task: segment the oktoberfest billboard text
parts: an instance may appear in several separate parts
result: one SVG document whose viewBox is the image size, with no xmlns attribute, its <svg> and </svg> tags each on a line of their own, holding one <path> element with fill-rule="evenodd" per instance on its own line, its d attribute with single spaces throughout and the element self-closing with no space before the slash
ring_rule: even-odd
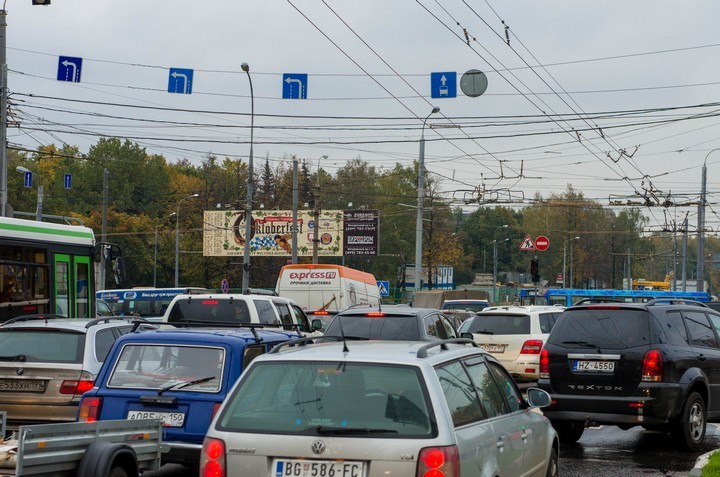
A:
<svg viewBox="0 0 720 477">
<path fill-rule="evenodd" d="M 292 211 L 260 210 L 253 211 L 251 224 L 250 251 L 251 256 L 292 256 L 292 229 L 293 215 Z M 243 256 L 244 252 L 246 227 L 244 211 L 204 211 L 203 256 Z M 335 210 L 325 210 L 320 212 L 319 225 L 318 256 L 342 256 L 343 232 L 343 211 Z M 312 256 L 316 228 L 313 211 L 297 211 L 297 256 Z"/>
</svg>

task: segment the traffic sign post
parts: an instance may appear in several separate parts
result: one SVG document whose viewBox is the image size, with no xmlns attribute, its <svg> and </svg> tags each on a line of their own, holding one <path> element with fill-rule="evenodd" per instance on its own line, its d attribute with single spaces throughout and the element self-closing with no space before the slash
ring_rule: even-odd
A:
<svg viewBox="0 0 720 477">
<path fill-rule="evenodd" d="M 308 76 L 307 74 L 291 73 L 283 74 L 283 82 L 282 99 L 307 99 L 307 92 Z"/>
<path fill-rule="evenodd" d="M 530 235 L 528 233 L 523 240 L 522 244 L 521 242 L 520 250 L 527 251 L 532 251 L 536 250 L 535 244 L 534 243 Z"/>
<path fill-rule="evenodd" d="M 58 63 L 57 80 L 67 82 L 80 82 L 82 65 L 82 58 L 78 57 L 60 56 Z"/>
<path fill-rule="evenodd" d="M 457 72 L 435 72 L 431 74 L 431 98 L 455 98 L 457 95 Z"/>
<path fill-rule="evenodd" d="M 168 93 L 192 94 L 193 70 L 191 69 L 175 68 L 170 68 L 168 84 Z"/>
<path fill-rule="evenodd" d="M 379 294 L 381 297 L 385 296 L 389 296 L 389 281 L 379 280 L 377 280 L 377 285 L 379 290 Z"/>
<path fill-rule="evenodd" d="M 71 189 L 72 187 L 72 174 L 68 173 L 64 174 L 64 188 L 67 189 Z"/>
</svg>

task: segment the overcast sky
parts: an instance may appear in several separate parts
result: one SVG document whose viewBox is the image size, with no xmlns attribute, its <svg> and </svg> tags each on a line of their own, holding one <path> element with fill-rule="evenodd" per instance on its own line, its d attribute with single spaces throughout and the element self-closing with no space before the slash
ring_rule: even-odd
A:
<svg viewBox="0 0 720 477">
<path fill-rule="evenodd" d="M 48 144 L 77 145 L 83 153 L 103 135 L 128 138 L 171 161 L 186 158 L 198 164 L 209 154 L 247 159 L 249 153 L 251 94 L 249 81 L 240 64 L 249 63 L 254 95 L 254 155 L 256 168 L 268 157 L 275 165 L 293 155 L 317 165 L 331 173 L 355 157 L 387 169 L 417 160 L 423 122 L 435 105 L 442 110 L 426 120 L 426 170 L 441 177 L 444 194 L 459 204 L 479 197 L 473 190 L 484 190 L 483 197 L 529 202 L 536 194 L 562 193 L 569 184 L 601 203 L 654 200 L 685 204 L 699 200 L 702 163 L 708 158 L 708 226 L 717 231 L 720 225 L 716 171 L 720 171 L 720 153 L 719 124 L 720 46 L 719 1 L 610 0 L 601 2 L 569 1 L 391 0 L 202 0 L 53 0 L 50 6 L 32 6 L 30 0 L 6 0 L 8 84 L 15 118 L 21 125 L 8 131 L 9 144 L 32 149 Z M 480 97 L 467 97 L 456 83 L 457 97 L 432 98 L 431 73 L 456 72 L 458 81 L 471 68 L 485 73 L 489 87 Z M 692 229 L 697 223 L 697 206 L 645 209 L 655 229 L 688 216 Z M 283 99 L 283 74 L 307 74 L 307 99 Z M 83 58 L 80 82 L 58 81 L 60 56 Z M 192 94 L 169 93 L 171 72 L 176 68 L 193 70 Z"/>
</svg>

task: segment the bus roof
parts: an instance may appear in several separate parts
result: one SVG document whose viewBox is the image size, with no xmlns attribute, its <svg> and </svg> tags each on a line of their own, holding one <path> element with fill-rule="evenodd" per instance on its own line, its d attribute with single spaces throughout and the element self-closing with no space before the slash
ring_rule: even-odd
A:
<svg viewBox="0 0 720 477">
<path fill-rule="evenodd" d="M 50 242 L 91 246 L 95 246 L 95 237 L 92 229 L 84 226 L 62 224 L 5 217 L 0 217 L 0 235 L 6 238 L 14 238 L 24 240 L 43 242 Z"/>
</svg>

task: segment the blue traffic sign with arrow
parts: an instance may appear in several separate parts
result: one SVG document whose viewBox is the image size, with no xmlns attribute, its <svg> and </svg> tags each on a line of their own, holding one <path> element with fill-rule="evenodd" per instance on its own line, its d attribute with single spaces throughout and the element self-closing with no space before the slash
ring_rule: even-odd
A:
<svg viewBox="0 0 720 477">
<path fill-rule="evenodd" d="M 283 75 L 283 84 L 282 99 L 307 99 L 307 89 L 308 75 L 296 73 L 297 74 L 287 73 Z"/>
<path fill-rule="evenodd" d="M 174 68 L 170 68 L 168 87 L 168 93 L 192 94 L 193 69 Z"/>
<path fill-rule="evenodd" d="M 58 81 L 71 82 L 80 82 L 82 65 L 82 58 L 65 56 L 60 56 L 58 64 L 57 79 Z"/>
<path fill-rule="evenodd" d="M 431 75 L 431 98 L 453 98 L 457 97 L 457 76 L 456 72 L 433 72 Z"/>
</svg>

